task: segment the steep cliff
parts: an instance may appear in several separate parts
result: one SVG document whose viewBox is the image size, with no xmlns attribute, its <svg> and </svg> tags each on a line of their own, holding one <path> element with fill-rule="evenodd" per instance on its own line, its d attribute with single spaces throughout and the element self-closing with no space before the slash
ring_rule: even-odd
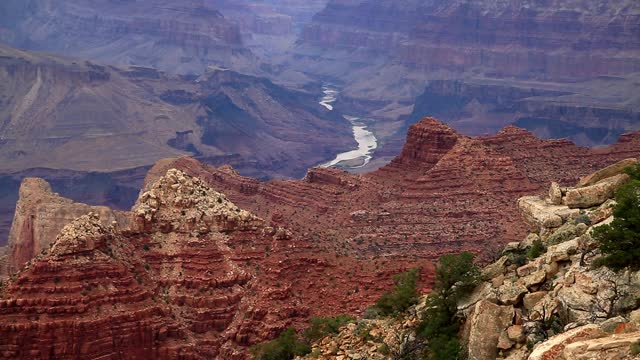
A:
<svg viewBox="0 0 640 360">
<path fill-rule="evenodd" d="M 115 64 L 149 66 L 174 73 L 187 74 L 191 73 L 202 74 L 210 65 L 255 73 L 257 69 L 257 58 L 243 45 L 238 25 L 231 24 L 218 10 L 202 0 L 182 1 L 178 3 L 162 0 L 140 1 L 111 1 L 103 0 L 58 2 L 46 0 L 10 1 L 0 4 L 0 27 L 4 28 L 0 39 L 14 46 L 34 50 L 56 52 Z"/>
<path fill-rule="evenodd" d="M 5 85 L 0 91 L 0 171 L 6 173 L 38 167 L 105 172 L 149 165 L 162 158 L 189 155 L 201 156 L 216 164 L 230 162 L 247 174 L 260 177 L 302 177 L 307 168 L 331 158 L 335 152 L 348 146 L 352 142 L 347 121 L 329 113 L 317 103 L 314 95 L 280 87 L 264 79 L 226 71 L 212 71 L 197 79 L 168 75 L 154 69 L 137 67 L 117 68 L 48 55 L 31 53 L 0 46 L 0 77 Z"/>
<path fill-rule="evenodd" d="M 491 133 L 510 123 L 525 127 L 545 138 L 566 137 L 587 146 L 613 143 L 618 134 L 639 129 L 637 73 L 640 69 L 640 9 L 635 1 L 600 2 L 591 0 L 573 1 L 568 0 L 507 2 L 485 1 L 358 1 L 332 0 L 306 27 L 290 54 L 287 65 L 325 81 L 333 81 L 342 86 L 341 98 L 335 106 L 339 109 L 359 112 L 379 121 L 377 129 L 384 146 L 391 146 L 396 153 L 400 150 L 394 137 L 388 135 L 389 128 L 401 128 L 397 136 L 404 136 L 406 115 L 411 124 L 425 116 L 435 116 L 447 119 L 447 123 L 467 135 Z"/>
</svg>

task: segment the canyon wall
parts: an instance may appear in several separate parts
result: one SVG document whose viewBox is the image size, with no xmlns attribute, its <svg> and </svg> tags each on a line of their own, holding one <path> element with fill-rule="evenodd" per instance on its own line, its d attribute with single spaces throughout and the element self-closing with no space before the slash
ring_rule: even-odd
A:
<svg viewBox="0 0 640 360">
<path fill-rule="evenodd" d="M 179 74 L 202 73 L 210 66 L 229 68 L 253 73 L 257 72 L 257 59 L 243 44 L 238 26 L 231 23 L 216 9 L 202 0 L 183 1 L 179 3 L 161 0 L 129 1 L 109 1 L 103 0 L 58 2 L 46 0 L 15 1 L 9 0 L 0 5 L 0 27 L 4 28 L 1 40 L 14 46 L 34 50 L 49 51 L 116 64 L 149 66 Z"/>
<path fill-rule="evenodd" d="M 509 123 L 525 127 L 546 138 L 568 137 L 582 145 L 612 144 L 620 133 L 640 129 L 637 74 L 640 69 L 640 7 L 633 1 L 602 2 L 587 0 L 576 1 L 570 0 L 505 2 L 485 1 L 368 1 L 332 0 L 305 28 L 290 54 L 287 65 L 312 77 L 334 82 L 342 87 L 341 96 L 335 108 L 378 120 L 373 129 L 380 135 L 381 151 L 391 153 L 400 152 L 399 142 L 409 125 L 426 116 L 438 116 L 466 135 L 493 133 Z M 442 100 L 449 101 L 454 117 L 438 108 Z M 397 129 L 396 135 L 389 135 L 390 129 Z"/>
</svg>

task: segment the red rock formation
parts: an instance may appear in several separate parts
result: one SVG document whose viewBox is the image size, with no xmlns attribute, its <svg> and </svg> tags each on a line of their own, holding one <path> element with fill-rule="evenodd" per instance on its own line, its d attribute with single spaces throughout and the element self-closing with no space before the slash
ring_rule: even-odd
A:
<svg viewBox="0 0 640 360">
<path fill-rule="evenodd" d="M 130 351 L 133 357 L 243 359 L 247 346 L 272 337 L 291 324 L 301 328 L 309 316 L 360 312 L 391 285 L 391 275 L 413 266 L 422 266 L 423 286 L 428 288 L 434 270 L 430 261 L 442 254 L 467 250 L 488 256 L 508 241 L 521 239 L 524 233 L 514 201 L 521 195 L 546 190 L 548 178 L 556 178 L 559 171 L 575 179 L 591 172 L 592 164 L 608 164 L 614 159 L 640 155 L 640 133 L 626 135 L 618 145 L 598 150 L 583 149 L 564 141 L 542 141 L 521 130 L 509 127 L 496 136 L 473 138 L 459 135 L 433 119 L 426 119 L 412 127 L 404 153 L 388 166 L 367 175 L 355 175 L 333 169 L 312 169 L 304 180 L 260 182 L 240 176 L 228 167 L 215 168 L 188 158 L 162 160 L 148 174 L 140 197 L 131 214 L 136 225 L 126 232 L 104 227 L 95 216 L 86 216 L 66 227 L 49 252 L 36 257 L 0 291 L 0 353 L 10 358 L 45 357 L 72 358 L 85 351 L 92 357 L 118 357 L 121 351 Z M 96 336 L 82 333 L 91 327 Z"/>
<path fill-rule="evenodd" d="M 15 210 L 12 227 L 9 235 L 7 272 L 14 272 L 20 269 L 25 263 L 38 254 L 48 249 L 55 237 L 63 227 L 75 219 L 90 212 L 98 213 L 105 225 L 110 225 L 112 221 L 117 221 L 123 226 L 127 226 L 126 215 L 122 212 L 115 211 L 103 206 L 90 206 L 85 204 L 77 203 L 53 193 L 50 186 L 46 181 L 36 178 L 25 178 L 20 188 L 20 197 Z"/>
</svg>

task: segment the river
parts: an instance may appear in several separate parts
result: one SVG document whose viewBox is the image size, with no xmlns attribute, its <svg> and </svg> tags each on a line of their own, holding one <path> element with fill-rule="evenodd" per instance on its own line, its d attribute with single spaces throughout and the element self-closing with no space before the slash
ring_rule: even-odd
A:
<svg viewBox="0 0 640 360">
<path fill-rule="evenodd" d="M 372 160 L 372 154 L 378 145 L 377 139 L 373 133 L 369 131 L 366 123 L 366 119 L 362 119 L 358 117 L 347 115 L 341 115 L 352 124 L 352 128 L 353 136 L 359 146 L 355 149 L 337 154 L 335 158 L 331 161 L 320 165 L 322 167 L 332 167 L 336 166 L 347 170 L 360 168 L 365 166 Z M 337 99 L 340 91 L 330 86 L 323 86 L 323 95 L 319 102 L 323 106 L 329 110 L 333 110 L 333 104 Z"/>
</svg>

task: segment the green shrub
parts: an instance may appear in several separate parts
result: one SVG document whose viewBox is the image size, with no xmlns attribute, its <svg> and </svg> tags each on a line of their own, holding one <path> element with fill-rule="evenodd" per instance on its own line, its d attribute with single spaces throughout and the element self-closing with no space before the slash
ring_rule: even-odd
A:
<svg viewBox="0 0 640 360">
<path fill-rule="evenodd" d="M 319 340 L 331 334 L 337 334 L 340 328 L 355 320 L 354 317 L 347 315 L 341 315 L 334 317 L 313 317 L 311 320 L 311 325 L 303 333 L 304 340 L 310 343 Z"/>
<path fill-rule="evenodd" d="M 604 256 L 602 263 L 606 266 L 617 271 L 628 267 L 634 270 L 640 269 L 640 248 L 640 164 L 629 168 L 626 171 L 632 178 L 629 182 L 620 188 L 616 193 L 616 200 L 617 204 L 614 208 L 614 219 L 610 224 L 597 227 L 593 232 L 593 236 L 600 244 L 600 249 Z"/>
<path fill-rule="evenodd" d="M 528 259 L 532 260 L 537 258 L 541 255 L 546 252 L 546 249 L 541 240 L 535 240 L 532 245 L 527 251 L 527 255 Z"/>
<path fill-rule="evenodd" d="M 581 214 L 574 220 L 574 224 L 576 225 L 581 224 L 581 223 L 586 225 L 589 226 L 591 225 L 591 220 L 587 214 Z"/>
<path fill-rule="evenodd" d="M 636 355 L 640 354 L 640 341 L 637 342 L 631 345 L 631 353 L 632 355 Z"/>
<path fill-rule="evenodd" d="M 256 345 L 250 349 L 256 360 L 290 360 L 297 356 L 302 356 L 310 353 L 312 343 L 325 337 L 331 334 L 337 334 L 341 327 L 355 320 L 353 317 L 346 315 L 341 315 L 334 317 L 315 317 L 311 319 L 311 324 L 302 334 L 302 338 L 299 337 L 293 328 L 290 328 L 285 331 L 277 338 L 271 341 Z"/>
<path fill-rule="evenodd" d="M 390 350 L 389 346 L 385 343 L 384 343 L 378 347 L 377 350 L 378 353 L 384 355 L 388 355 L 390 354 Z"/>
<path fill-rule="evenodd" d="M 310 353 L 311 349 L 309 345 L 299 339 L 294 329 L 290 328 L 281 333 L 279 337 L 271 341 L 257 345 L 251 348 L 251 352 L 256 360 L 290 360 L 297 356 L 303 356 Z"/>
<path fill-rule="evenodd" d="M 376 309 L 370 312 L 377 311 L 379 315 L 384 316 L 402 313 L 411 306 L 416 304 L 418 300 L 417 282 L 419 273 L 419 268 L 415 268 L 403 273 L 398 274 L 394 277 L 395 289 L 391 292 L 384 293 L 373 307 Z"/>
<path fill-rule="evenodd" d="M 480 270 L 473 262 L 473 254 L 467 252 L 457 255 L 448 255 L 442 256 L 436 269 L 436 281 L 433 291 L 427 299 L 427 306 L 418 329 L 418 333 L 421 338 L 427 339 L 426 359 L 439 360 L 449 359 L 454 360 L 462 358 L 462 350 L 457 336 L 460 329 L 460 320 L 456 317 L 457 311 L 457 303 L 470 294 L 479 282 L 480 276 Z"/>
</svg>

